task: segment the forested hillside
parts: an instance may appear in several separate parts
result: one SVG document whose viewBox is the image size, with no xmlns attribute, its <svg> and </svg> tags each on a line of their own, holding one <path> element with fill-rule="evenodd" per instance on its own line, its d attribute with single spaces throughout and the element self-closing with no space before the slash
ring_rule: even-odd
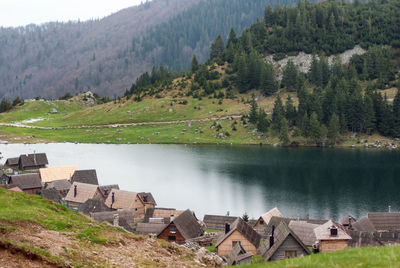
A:
<svg viewBox="0 0 400 268">
<path fill-rule="evenodd" d="M 126 9 L 103 19 L 84 22 L 52 23 L 15 28 L 0 28 L 0 96 L 30 98 L 37 96 L 56 98 L 68 92 L 72 93 L 89 90 L 99 94 L 113 97 L 124 92 L 141 73 L 148 71 L 155 65 L 164 65 L 172 69 L 179 70 L 188 66 L 189 60 L 195 53 L 201 61 L 208 58 L 210 44 L 217 34 L 225 35 L 232 26 L 239 32 L 245 27 L 249 26 L 262 16 L 264 7 L 269 3 L 292 4 L 295 0 L 256 0 L 250 1 L 238 0 L 155 0 L 138 6 Z"/>
</svg>

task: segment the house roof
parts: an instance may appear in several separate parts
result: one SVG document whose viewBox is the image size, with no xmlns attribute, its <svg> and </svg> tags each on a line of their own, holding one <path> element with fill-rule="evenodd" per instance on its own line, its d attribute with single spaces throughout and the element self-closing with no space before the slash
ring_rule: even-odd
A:
<svg viewBox="0 0 400 268">
<path fill-rule="evenodd" d="M 274 208 L 262 215 L 259 217 L 262 218 L 264 220 L 265 224 L 268 224 L 270 220 L 273 216 L 278 217 L 284 217 L 279 210 L 276 207 Z"/>
<path fill-rule="evenodd" d="M 66 191 L 70 189 L 71 187 L 71 182 L 70 184 L 69 180 L 64 179 L 62 180 L 57 180 L 53 181 L 48 184 L 47 189 L 49 189 L 53 188 L 57 190 L 58 191 Z"/>
<path fill-rule="evenodd" d="M 138 195 L 143 202 L 143 203 L 156 205 L 156 202 L 153 196 L 150 192 L 146 193 L 147 192 L 141 192 L 139 193 L 138 194 Z"/>
<path fill-rule="evenodd" d="M 358 220 L 356 219 L 352 216 L 348 214 L 346 215 L 340 220 L 340 224 L 345 225 L 349 225 L 349 218 L 351 218 L 351 222 L 352 224 Z"/>
<path fill-rule="evenodd" d="M 77 169 L 77 167 L 75 166 L 61 166 L 57 167 L 40 168 L 39 171 L 40 176 L 43 183 L 48 182 L 59 180 L 70 180 L 72 176 Z"/>
<path fill-rule="evenodd" d="M 110 193 L 112 189 L 118 189 L 118 190 L 120 189 L 118 184 L 115 184 L 111 185 L 105 185 L 99 186 L 100 190 L 103 194 L 106 198 L 107 197 L 109 193 Z"/>
<path fill-rule="evenodd" d="M 0 187 L 1 187 L 8 190 L 19 192 L 23 192 L 17 184 L 3 184 L 5 185 L 0 185 Z"/>
<path fill-rule="evenodd" d="M 78 213 L 79 212 L 89 215 L 90 213 L 101 212 L 105 212 L 114 211 L 105 205 L 103 200 L 93 199 L 88 199 L 87 201 L 79 205 L 78 209 Z"/>
<path fill-rule="evenodd" d="M 99 222 L 107 222 L 111 224 L 113 224 L 115 215 L 116 216 L 117 214 L 119 218 L 119 226 L 120 226 L 127 230 L 127 231 L 134 232 L 135 228 L 134 213 L 134 211 L 130 210 L 118 210 L 120 211 L 101 212 L 91 213 L 91 218 L 96 221 Z"/>
<path fill-rule="evenodd" d="M 98 180 L 96 170 L 92 169 L 94 170 L 76 170 L 73 175 L 71 179 L 71 181 L 72 183 L 77 182 L 89 184 L 99 185 Z"/>
<path fill-rule="evenodd" d="M 163 231 L 168 225 L 169 224 L 153 223 L 138 223 L 136 228 L 136 232 L 143 235 L 154 234 L 158 235 L 161 231 Z"/>
<path fill-rule="evenodd" d="M 5 163 L 6 166 L 18 166 L 19 162 L 19 157 L 14 157 L 16 158 L 8 158 Z"/>
<path fill-rule="evenodd" d="M 20 164 L 22 168 L 27 167 L 38 167 L 43 166 L 48 164 L 48 162 L 47 157 L 45 153 L 34 153 L 36 154 L 20 155 L 19 160 L 19 164 Z"/>
<path fill-rule="evenodd" d="M 232 224 L 238 217 L 229 216 L 211 215 L 205 215 L 203 219 L 203 221 L 207 228 L 218 230 L 224 230 L 225 228 L 225 223 L 227 223 Z"/>
<path fill-rule="evenodd" d="M 239 261 L 244 259 L 245 258 L 253 256 L 253 254 L 246 254 L 246 252 L 243 248 L 240 243 L 236 243 L 231 252 L 228 256 L 227 259 L 227 265 L 230 266 L 235 264 Z M 246 256 L 243 256 L 244 255 Z"/>
<path fill-rule="evenodd" d="M 369 219 L 372 223 L 377 231 L 395 231 L 400 230 L 400 212 L 379 212 L 377 213 L 368 213 L 368 217 Z"/>
<path fill-rule="evenodd" d="M 42 196 L 47 199 L 51 200 L 57 203 L 61 203 L 63 198 L 59 191 L 54 188 L 49 188 L 45 189 L 42 189 L 41 192 L 41 196 Z"/>
<path fill-rule="evenodd" d="M 291 220 L 288 226 L 300 239 L 306 246 L 311 246 L 317 241 L 314 231 L 315 228 L 319 226 L 320 225 L 304 222 L 306 221 L 297 221 Z"/>
<path fill-rule="evenodd" d="M 264 261 L 268 261 L 279 248 L 289 235 L 291 235 L 304 250 L 309 254 L 311 254 L 309 250 L 304 244 L 298 236 L 290 229 L 286 223 L 282 221 L 277 227 L 274 232 L 274 242 L 273 246 L 269 248 L 269 240 L 264 243 L 262 248 L 261 248 L 260 252 L 263 257 Z"/>
<path fill-rule="evenodd" d="M 376 228 L 375 227 L 368 217 L 363 217 L 359 219 L 359 220 L 352 224 L 353 229 L 357 231 L 368 232 L 376 232 Z"/>
<path fill-rule="evenodd" d="M 324 224 L 317 227 L 314 230 L 316 238 L 318 241 L 323 240 L 350 240 L 351 238 L 342 228 L 341 226 L 331 220 L 330 220 Z M 336 227 L 337 229 L 337 235 L 332 237 L 330 231 L 332 227 Z"/>
<path fill-rule="evenodd" d="M 32 189 L 37 188 L 41 188 L 42 186 L 39 174 L 35 173 L 28 173 L 30 174 L 26 174 L 12 175 L 11 178 L 13 184 L 18 184 L 21 189 L 24 190 Z"/>
<path fill-rule="evenodd" d="M 276 228 L 283 220 L 288 226 L 291 220 L 290 218 L 279 217 L 273 216 L 270 220 L 265 229 L 264 235 L 268 237 L 272 234 L 272 227 Z"/>
<path fill-rule="evenodd" d="M 169 223 L 170 221 L 170 217 L 172 216 L 175 218 L 182 214 L 185 211 L 181 210 L 177 210 L 173 208 L 147 208 L 145 213 L 144 220 L 145 223 L 148 223 L 150 218 L 162 218 L 164 219 L 164 223 Z"/>
<path fill-rule="evenodd" d="M 245 238 L 257 248 L 258 248 L 260 243 L 261 237 L 256 231 L 241 218 L 239 216 L 233 223 L 230 227 L 230 231 L 222 236 L 217 240 L 216 247 L 217 247 L 227 238 L 234 232 L 237 231 L 241 233 Z"/>
<path fill-rule="evenodd" d="M 98 190 L 101 193 L 99 190 L 97 185 L 74 182 L 71 187 L 65 199 L 67 201 L 79 203 L 83 203 L 90 199 L 94 198 Z M 77 190 L 76 196 L 74 196 L 74 193 L 75 185 Z"/>
<path fill-rule="evenodd" d="M 185 210 L 184 212 L 177 217 L 172 221 L 181 234 L 185 239 L 185 240 L 201 236 L 204 232 L 203 228 L 201 226 L 197 221 L 196 217 L 195 217 L 193 212 L 189 210 Z"/>
<path fill-rule="evenodd" d="M 106 205 L 111 208 L 116 209 L 123 209 L 127 210 L 134 209 L 135 207 L 135 203 L 139 202 L 138 201 L 137 194 L 136 192 L 124 191 L 125 190 L 112 189 L 107 198 L 105 202 Z M 113 193 L 114 195 L 114 203 L 112 203 Z"/>
</svg>

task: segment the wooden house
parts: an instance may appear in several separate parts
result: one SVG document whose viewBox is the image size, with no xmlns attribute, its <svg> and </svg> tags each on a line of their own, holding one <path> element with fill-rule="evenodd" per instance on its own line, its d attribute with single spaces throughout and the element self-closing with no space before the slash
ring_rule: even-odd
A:
<svg viewBox="0 0 400 268">
<path fill-rule="evenodd" d="M 244 250 L 248 253 L 255 255 L 260 244 L 261 236 L 249 225 L 241 218 L 237 218 L 232 225 L 226 223 L 225 234 L 218 238 L 216 245 L 218 256 L 228 256 L 232 251 L 236 244 L 240 244 Z"/>
<path fill-rule="evenodd" d="M 293 233 L 297 235 L 297 236 L 302 242 L 304 244 L 307 246 L 312 246 L 317 242 L 315 234 L 314 229 L 321 225 L 305 222 L 307 221 L 301 221 L 291 220 L 288 226 Z"/>
<path fill-rule="evenodd" d="M 114 184 L 112 185 L 107 185 L 99 186 L 99 187 L 101 191 L 105 197 L 106 198 L 107 198 L 112 189 L 116 189 L 118 190 L 120 189 L 118 184 Z"/>
<path fill-rule="evenodd" d="M 77 169 L 77 167 L 75 166 L 61 166 L 57 167 L 39 168 L 39 173 L 43 184 L 45 183 L 49 183 L 53 181 L 66 180 L 70 180 L 72 176 Z"/>
<path fill-rule="evenodd" d="M 70 189 L 71 187 L 71 183 L 68 181 L 70 180 L 58 180 L 50 182 L 47 186 L 46 189 L 52 189 L 52 188 L 56 190 L 60 193 L 62 197 L 65 197 Z"/>
<path fill-rule="evenodd" d="M 92 169 L 94 170 L 76 170 L 72 176 L 71 179 L 71 183 L 78 182 L 88 184 L 99 185 L 98 180 L 97 174 L 96 170 Z"/>
<path fill-rule="evenodd" d="M 265 261 L 274 261 L 304 256 L 310 255 L 311 253 L 307 247 L 295 233 L 290 229 L 286 223 L 282 221 L 276 228 L 272 230 L 271 236 L 265 240 L 263 244 L 260 248 L 260 253 Z"/>
<path fill-rule="evenodd" d="M 39 174 L 35 173 L 32 173 L 28 174 L 12 175 L 9 181 L 9 184 L 14 184 L 18 185 L 21 190 L 26 193 L 31 194 L 36 194 L 40 193 L 42 186 Z"/>
<path fill-rule="evenodd" d="M 355 231 L 366 232 L 377 232 L 376 228 L 375 227 L 371 221 L 368 217 L 362 217 L 354 223 L 352 225 L 352 229 L 357 230 Z"/>
<path fill-rule="evenodd" d="M 90 214 L 91 218 L 92 219 L 98 222 L 107 222 L 116 227 L 120 227 L 126 230 L 126 231 L 133 232 L 135 231 L 135 220 L 134 216 L 133 211 L 127 210 L 122 210 L 118 211 L 98 212 L 96 212 Z"/>
<path fill-rule="evenodd" d="M 154 199 L 150 193 L 145 194 L 146 198 L 143 197 L 143 193 L 139 194 L 135 192 L 125 191 L 124 190 L 112 189 L 107 198 L 105 204 L 110 208 L 120 210 L 133 210 L 136 217 L 144 217 L 147 208 L 154 208 L 155 204 Z"/>
<path fill-rule="evenodd" d="M 348 214 L 349 215 L 345 215 L 340 221 L 340 223 L 346 230 L 352 227 L 352 224 L 356 222 L 358 220 L 356 219 L 352 216 Z"/>
<path fill-rule="evenodd" d="M 5 163 L 4 166 L 9 167 L 7 168 L 18 169 L 19 167 L 19 157 L 15 157 L 17 158 L 8 158 Z"/>
<path fill-rule="evenodd" d="M 45 168 L 48 164 L 48 162 L 47 157 L 45 153 L 36 153 L 32 154 L 20 155 L 19 160 L 19 169 L 24 170 L 38 170 L 41 168 Z"/>
<path fill-rule="evenodd" d="M 265 231 L 265 229 L 268 224 L 270 220 L 273 216 L 278 217 L 283 217 L 283 216 L 279 210 L 276 207 L 272 209 L 264 214 L 260 216 L 256 222 L 253 227 L 259 234 L 263 235 Z"/>
<path fill-rule="evenodd" d="M 66 197 L 65 198 L 66 203 L 67 201 L 67 206 L 73 209 L 77 210 L 80 204 L 84 203 L 89 199 L 98 199 L 104 201 L 104 197 L 99 188 L 97 185 L 74 182 L 71 187 Z"/>
<path fill-rule="evenodd" d="M 205 223 L 206 228 L 214 230 L 225 230 L 225 224 L 227 223 L 231 225 L 233 224 L 233 223 L 238 217 L 231 216 L 211 215 L 205 215 L 203 219 L 204 225 Z"/>
<path fill-rule="evenodd" d="M 328 222 L 314 229 L 315 234 L 317 241 L 315 248 L 317 248 L 319 252 L 329 252 L 344 249 L 348 247 L 348 243 L 351 238 L 340 225 L 330 220 Z"/>
<path fill-rule="evenodd" d="M 175 242 L 181 244 L 186 242 L 186 240 L 202 236 L 204 234 L 204 230 L 198 222 L 194 214 L 190 210 L 186 210 L 176 218 L 171 219 L 170 223 L 166 225 L 164 229 L 156 236 L 159 238 L 171 242 Z"/>
<path fill-rule="evenodd" d="M 241 243 L 237 243 L 234 247 L 232 251 L 227 258 L 227 265 L 229 266 L 236 265 L 249 264 L 251 263 L 253 254 L 249 253 L 246 253 L 246 252 L 240 244 Z"/>
</svg>

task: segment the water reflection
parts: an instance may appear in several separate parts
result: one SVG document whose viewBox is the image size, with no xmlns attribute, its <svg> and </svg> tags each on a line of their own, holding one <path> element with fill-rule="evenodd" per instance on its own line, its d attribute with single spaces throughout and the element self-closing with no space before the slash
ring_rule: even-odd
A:
<svg viewBox="0 0 400 268">
<path fill-rule="evenodd" d="M 1 145 L 0 150 L 5 158 L 25 153 L 46 152 L 51 165 L 78 165 L 80 169 L 96 168 L 102 184 L 118 183 L 121 188 L 134 191 L 151 191 L 160 207 L 193 208 L 201 218 L 205 213 L 224 214 L 228 211 L 233 215 L 242 215 L 245 211 L 253 218 L 276 206 L 286 215 L 291 217 L 338 218 L 348 213 L 358 217 L 365 215 L 369 211 L 386 211 L 389 204 L 394 211 L 400 209 L 400 179 L 399 152 L 371 150 L 349 150 L 291 149 L 239 146 L 190 146 L 168 145 L 109 145 L 40 144 L 36 145 Z"/>
</svg>

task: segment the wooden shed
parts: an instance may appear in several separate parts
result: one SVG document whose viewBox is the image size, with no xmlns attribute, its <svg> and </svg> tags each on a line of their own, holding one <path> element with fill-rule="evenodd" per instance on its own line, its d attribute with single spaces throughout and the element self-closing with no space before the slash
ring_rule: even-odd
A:
<svg viewBox="0 0 400 268">
<path fill-rule="evenodd" d="M 249 253 L 248 254 L 238 242 L 234 247 L 232 251 L 227 258 L 227 264 L 228 266 L 237 265 L 247 264 L 251 263 L 253 254 Z"/>
<path fill-rule="evenodd" d="M 276 207 L 272 209 L 264 214 L 260 216 L 256 222 L 253 227 L 259 234 L 263 235 L 265 231 L 265 229 L 268 224 L 270 220 L 273 216 L 278 217 L 283 217 L 283 216 L 279 210 Z"/>
<path fill-rule="evenodd" d="M 131 210 L 135 212 L 135 217 L 144 217 L 147 208 L 154 208 L 155 202 L 153 196 L 149 193 L 139 193 L 121 190 L 116 189 L 112 189 L 107 198 L 105 202 L 106 205 L 111 208 L 114 209 Z M 143 197 L 146 196 L 146 198 Z"/>
<path fill-rule="evenodd" d="M 298 236 L 290 229 L 286 223 L 282 221 L 272 232 L 272 234 L 269 238 L 265 240 L 263 244 L 260 248 L 260 253 L 265 261 L 275 261 L 285 259 L 298 257 L 310 255 L 311 253 Z"/>
<path fill-rule="evenodd" d="M 97 185 L 74 182 L 71 187 L 66 197 L 65 196 L 65 200 L 67 203 L 68 207 L 75 209 L 78 209 L 79 206 L 87 201 L 87 200 L 92 199 L 98 199 L 104 201 L 104 197 L 99 188 Z"/>
<path fill-rule="evenodd" d="M 5 166 L 9 168 L 16 169 L 18 169 L 19 165 L 19 157 L 14 157 L 16 158 L 8 158 L 5 163 Z"/>
<path fill-rule="evenodd" d="M 18 185 L 21 190 L 26 193 L 31 194 L 36 194 L 40 193 L 42 186 L 39 174 L 35 173 L 32 173 L 28 174 L 12 175 L 10 179 L 9 184 L 14 184 Z"/>
<path fill-rule="evenodd" d="M 260 244 L 261 236 L 249 225 L 241 218 L 237 218 L 232 225 L 226 224 L 225 234 L 218 239 L 216 244 L 217 252 L 218 256 L 227 256 L 231 253 L 233 249 L 236 244 L 240 244 L 243 249 L 248 253 L 255 255 Z"/>
<path fill-rule="evenodd" d="M 162 223 L 138 223 L 136 229 L 136 233 L 143 235 L 158 235 L 166 228 L 168 224 Z"/>
<path fill-rule="evenodd" d="M 176 218 L 170 220 L 172 221 L 159 233 L 157 237 L 164 240 L 171 242 L 175 242 L 181 244 L 186 242 L 186 240 L 202 236 L 204 234 L 204 230 L 198 222 L 193 212 L 189 210 L 186 210 L 180 215 Z"/>
<path fill-rule="evenodd" d="M 315 235 L 318 242 L 317 242 L 316 246 L 320 252 L 329 252 L 344 249 L 348 247 L 348 243 L 351 238 L 345 231 L 342 226 L 330 220 L 328 222 L 314 229 Z"/>
<path fill-rule="evenodd" d="M 313 246 L 316 242 L 317 241 L 314 230 L 316 228 L 321 225 L 309 223 L 305 221 L 299 221 L 291 220 L 288 226 L 293 233 L 297 235 L 297 236 L 302 242 L 304 244 L 307 246 Z"/>
<path fill-rule="evenodd" d="M 48 164 L 48 162 L 47 157 L 45 153 L 36 153 L 32 154 L 20 155 L 19 160 L 19 168 L 22 170 L 38 170 L 41 168 L 45 168 Z"/>
</svg>

